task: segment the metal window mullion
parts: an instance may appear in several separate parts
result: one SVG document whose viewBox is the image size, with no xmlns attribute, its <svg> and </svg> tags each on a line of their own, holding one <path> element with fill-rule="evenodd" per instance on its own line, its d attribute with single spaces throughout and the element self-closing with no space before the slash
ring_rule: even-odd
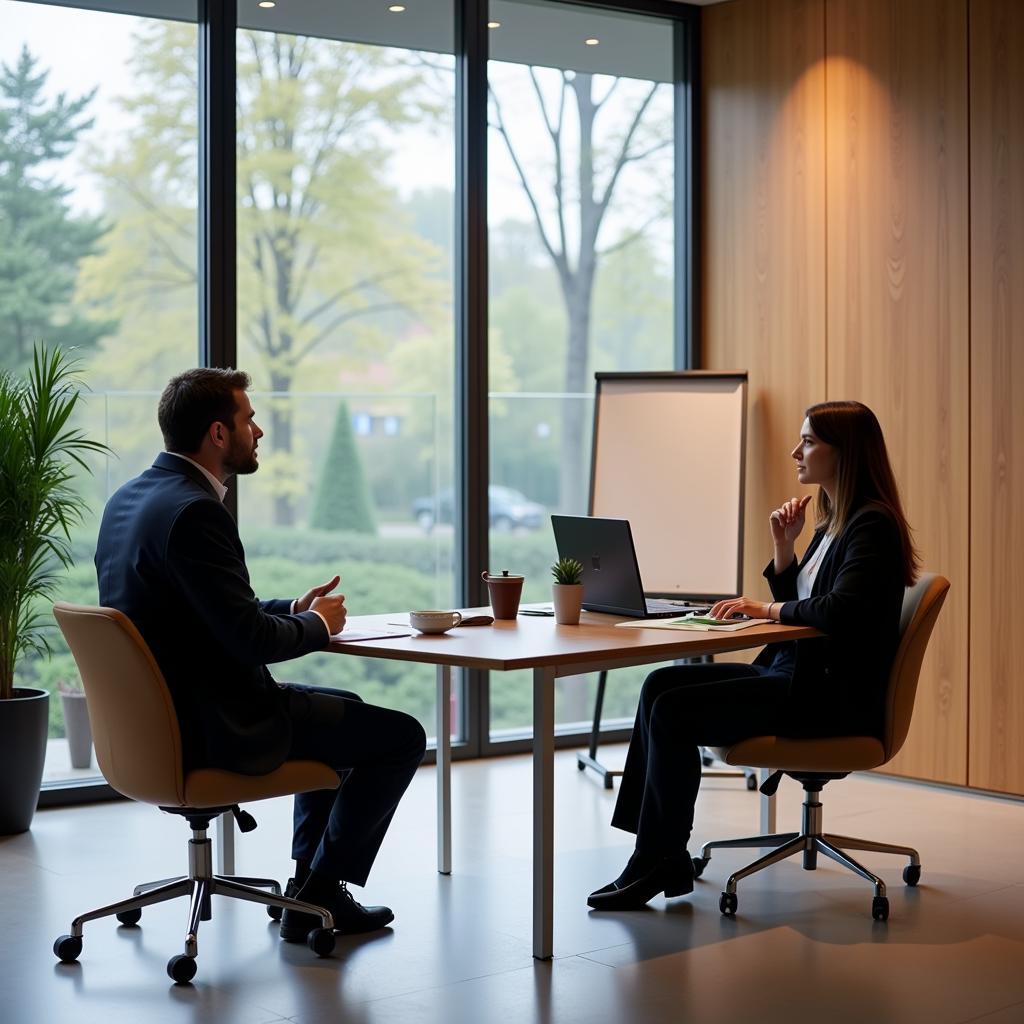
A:
<svg viewBox="0 0 1024 1024">
<path fill-rule="evenodd" d="M 456 457 L 455 490 L 457 515 L 455 556 L 459 602 L 462 607 L 485 604 L 487 599 L 481 573 L 488 567 L 488 503 L 489 463 L 488 440 L 488 348 L 487 129 L 487 0 L 455 0 L 456 75 L 456 374 L 455 389 Z M 467 744 L 476 751 L 486 734 L 486 673 L 469 669 L 462 674 Z"/>
<path fill-rule="evenodd" d="M 236 85 L 235 35 L 237 16 L 237 0 L 199 0 L 199 307 L 199 346 L 200 364 L 210 366 L 233 366 L 237 358 L 236 329 L 236 197 L 235 193 Z"/>
</svg>

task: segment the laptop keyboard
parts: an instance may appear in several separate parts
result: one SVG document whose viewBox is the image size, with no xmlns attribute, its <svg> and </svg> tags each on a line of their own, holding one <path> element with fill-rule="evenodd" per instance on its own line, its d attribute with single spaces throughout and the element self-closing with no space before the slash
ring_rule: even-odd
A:
<svg viewBox="0 0 1024 1024">
<path fill-rule="evenodd" d="M 646 604 L 646 618 L 660 618 L 679 617 L 690 614 L 705 615 L 711 610 L 711 606 L 707 604 L 691 604 L 683 602 L 675 602 L 664 600 L 655 600 L 647 599 Z"/>
</svg>

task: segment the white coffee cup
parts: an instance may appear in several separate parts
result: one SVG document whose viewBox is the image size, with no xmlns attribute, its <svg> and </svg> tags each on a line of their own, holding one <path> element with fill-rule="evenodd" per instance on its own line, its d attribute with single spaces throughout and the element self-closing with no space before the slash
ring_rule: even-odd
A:
<svg viewBox="0 0 1024 1024">
<path fill-rule="evenodd" d="M 419 632 L 429 634 L 441 634 L 458 625 L 462 620 L 462 614 L 456 611 L 429 610 L 411 611 L 409 617 L 411 626 Z"/>
</svg>

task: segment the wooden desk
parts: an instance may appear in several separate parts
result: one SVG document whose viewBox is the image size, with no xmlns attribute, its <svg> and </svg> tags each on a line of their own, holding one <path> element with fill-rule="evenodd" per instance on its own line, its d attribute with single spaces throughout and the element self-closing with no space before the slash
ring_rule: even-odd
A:
<svg viewBox="0 0 1024 1024">
<path fill-rule="evenodd" d="M 448 713 L 451 689 L 451 668 L 457 667 L 504 671 L 523 669 L 533 670 L 533 776 L 533 955 L 541 960 L 552 957 L 553 855 L 554 680 L 559 677 L 758 647 L 769 642 L 817 636 L 811 627 L 770 625 L 729 632 L 705 632 L 615 627 L 620 617 L 584 612 L 579 626 L 557 626 L 552 618 L 522 617 L 512 621 L 496 621 L 492 627 L 459 627 L 448 633 L 331 644 L 332 653 L 437 665 L 437 836 L 438 870 L 447 875 L 451 870 L 451 833 L 450 788 L 451 754 Z M 408 616 L 392 614 L 350 618 L 346 627 L 352 631 L 395 630 L 391 624 Z M 490 612 L 485 608 L 469 610 L 466 614 Z"/>
</svg>

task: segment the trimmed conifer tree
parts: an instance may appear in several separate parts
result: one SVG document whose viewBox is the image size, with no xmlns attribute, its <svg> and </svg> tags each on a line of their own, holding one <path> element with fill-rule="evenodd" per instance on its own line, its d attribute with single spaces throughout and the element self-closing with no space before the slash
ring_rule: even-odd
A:
<svg viewBox="0 0 1024 1024">
<path fill-rule="evenodd" d="M 73 101 L 63 92 L 48 100 L 44 92 L 49 72 L 39 70 L 38 62 L 24 46 L 13 64 L 0 63 L 0 365 L 19 373 L 32 365 L 32 344 L 42 337 L 55 347 L 89 348 L 116 327 L 116 321 L 88 319 L 72 306 L 79 262 L 95 252 L 107 229 L 100 218 L 74 214 L 69 200 L 73 190 L 53 180 L 53 166 L 68 156 L 93 122 L 86 112 L 96 93 L 95 89 Z"/>
<path fill-rule="evenodd" d="M 313 529 L 354 532 L 375 535 L 377 531 L 372 500 L 356 445 L 347 402 L 341 401 L 338 406 L 332 433 L 313 502 L 310 524 Z"/>
</svg>

